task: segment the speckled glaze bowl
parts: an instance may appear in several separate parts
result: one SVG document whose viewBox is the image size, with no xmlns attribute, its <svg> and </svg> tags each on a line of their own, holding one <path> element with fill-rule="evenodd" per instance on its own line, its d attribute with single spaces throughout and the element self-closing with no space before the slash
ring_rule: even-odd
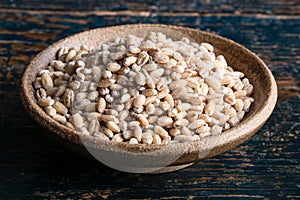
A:
<svg viewBox="0 0 300 200">
<path fill-rule="evenodd" d="M 135 24 L 96 29 L 84 32 L 68 37 L 57 42 L 50 46 L 35 57 L 30 63 L 25 70 L 22 77 L 20 95 L 24 106 L 26 110 L 34 120 L 45 128 L 45 134 L 51 137 L 68 148 L 82 155 L 99 159 L 95 154 L 100 155 L 104 154 L 112 157 L 116 160 L 127 159 L 128 162 L 123 162 L 109 163 L 108 166 L 119 165 L 123 167 L 115 169 L 131 172 L 156 172 L 160 173 L 180 169 L 190 165 L 199 160 L 220 154 L 235 147 L 245 141 L 257 131 L 265 122 L 271 114 L 275 106 L 277 98 L 277 86 L 271 72 L 262 60 L 256 55 L 244 47 L 230 40 L 217 35 L 193 29 L 181 27 L 156 24 Z M 143 144 L 133 145 L 122 143 L 105 142 L 93 137 L 84 135 L 57 122 L 47 115 L 38 104 L 34 96 L 34 89 L 32 84 L 36 74 L 54 58 L 57 50 L 64 46 L 69 48 L 74 47 L 80 47 L 83 43 L 92 46 L 97 46 L 104 42 L 117 36 L 121 36 L 127 34 L 144 35 L 151 31 L 160 31 L 178 40 L 184 34 L 198 43 L 205 42 L 211 43 L 215 48 L 216 55 L 223 54 L 229 65 L 236 70 L 243 72 L 253 85 L 254 89 L 252 96 L 255 100 L 250 109 L 240 124 L 224 132 L 219 136 L 211 136 L 201 140 L 192 142 L 187 146 L 181 146 L 186 144 L 177 143 L 165 145 L 167 148 L 162 145 L 147 145 Z M 146 166 L 140 162 L 135 162 L 135 158 L 140 160 L 144 158 L 152 164 Z M 163 166 L 168 158 L 175 158 L 167 166 Z"/>
</svg>

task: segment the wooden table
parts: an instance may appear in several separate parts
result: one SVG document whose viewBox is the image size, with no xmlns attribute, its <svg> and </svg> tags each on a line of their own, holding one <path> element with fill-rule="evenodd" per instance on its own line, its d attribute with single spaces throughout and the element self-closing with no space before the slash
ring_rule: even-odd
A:
<svg viewBox="0 0 300 200">
<path fill-rule="evenodd" d="M 0 1 L 0 127 L 1 131 L 0 152 L 0 199 L 92 199 L 96 197 L 106 199 L 138 199 L 142 198 L 155 199 L 244 199 L 248 198 L 259 199 L 300 199 L 300 100 L 300 0 L 246 1 L 231 0 L 201 1 L 168 1 L 158 0 L 102 1 L 91 0 L 83 1 L 60 0 L 44 1 L 24 0 Z M 159 175 L 129 174 L 113 170 L 97 162 L 85 159 L 66 150 L 46 138 L 41 134 L 44 130 L 29 118 L 22 107 L 18 94 L 18 81 L 23 70 L 33 57 L 50 44 L 69 35 L 93 28 L 130 23 L 161 23 L 185 26 L 212 32 L 234 40 L 252 50 L 264 60 L 275 76 L 279 90 L 278 103 L 272 115 L 265 125 L 249 140 L 235 149 L 213 158 L 205 160 L 179 171 Z"/>
</svg>

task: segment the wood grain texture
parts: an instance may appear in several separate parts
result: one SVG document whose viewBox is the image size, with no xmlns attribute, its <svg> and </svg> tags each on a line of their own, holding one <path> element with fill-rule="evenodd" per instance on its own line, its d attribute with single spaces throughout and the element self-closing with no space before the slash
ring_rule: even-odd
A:
<svg viewBox="0 0 300 200">
<path fill-rule="evenodd" d="M 202 1 L 188 0 L 184 1 L 180 0 L 163 0 L 159 1 L 147 0 L 142 1 L 136 0 L 112 0 L 114 1 L 106 0 L 100 1 L 92 0 L 80 1 L 66 0 L 62 1 L 58 0 L 54 0 L 50 2 L 33 0 L 17 0 L 13 1 L 5 0 L 0 2 L 0 7 L 7 9 L 15 9 L 55 11 L 108 11 L 147 11 L 163 13 L 171 12 L 192 13 L 192 12 L 199 13 L 250 13 L 277 14 L 283 14 L 292 15 L 300 13 L 300 5 L 299 0 L 278 0 L 274 1 L 270 0 L 263 1 L 259 0 L 248 0 L 241 2 L 238 0 L 206 0 Z"/>
<path fill-rule="evenodd" d="M 119 1 L 114 4 L 110 1 L 75 1 L 67 0 L 51 2 L 15 0 L 15 1 L 0 1 L 0 126 L 1 130 L 0 153 L 0 199 L 91 199 L 95 198 L 114 199 L 196 199 L 200 198 L 209 199 L 295 199 L 300 198 L 300 95 L 300 4 L 299 0 L 255 1 L 220 0 L 214 1 L 157 1 L 149 0 L 141 2 L 137 1 Z M 44 137 L 42 128 L 38 127 L 27 115 L 22 108 L 18 94 L 18 81 L 23 70 L 33 57 L 48 45 L 69 35 L 89 29 L 129 23 L 161 23 L 185 26 L 216 33 L 240 43 L 256 53 L 266 62 L 276 78 L 279 91 L 278 103 L 271 117 L 258 133 L 245 143 L 235 149 L 213 158 L 198 163 L 180 171 L 159 175 L 151 175 L 129 174 L 116 171 L 104 166 L 97 162 L 87 160 L 71 153 Z"/>
</svg>

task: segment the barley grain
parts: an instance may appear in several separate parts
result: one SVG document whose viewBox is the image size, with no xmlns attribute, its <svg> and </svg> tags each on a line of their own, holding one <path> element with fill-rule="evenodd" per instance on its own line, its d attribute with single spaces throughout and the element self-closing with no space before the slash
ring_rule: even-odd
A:
<svg viewBox="0 0 300 200">
<path fill-rule="evenodd" d="M 129 144 L 139 144 L 139 142 L 136 138 L 132 138 L 129 140 Z"/>
<path fill-rule="evenodd" d="M 55 109 L 51 106 L 47 106 L 44 108 L 46 113 L 51 116 L 53 117 L 57 112 L 56 109 Z"/>
<path fill-rule="evenodd" d="M 100 139 L 100 140 L 105 141 L 109 141 L 110 140 L 109 137 L 107 137 L 104 133 L 100 132 L 97 132 L 96 134 L 95 132 L 93 136 Z"/>
<path fill-rule="evenodd" d="M 66 117 L 58 114 L 56 114 L 52 116 L 54 120 L 55 120 L 60 123 L 65 124 L 67 120 Z"/>
<path fill-rule="evenodd" d="M 242 72 L 236 71 L 227 65 L 226 59 L 221 55 L 215 55 L 213 46 L 208 43 L 197 44 L 184 37 L 178 41 L 174 41 L 161 33 L 150 32 L 145 38 L 130 35 L 123 38 L 117 37 L 112 41 L 103 44 L 93 50 L 83 46 L 79 49 L 63 47 L 57 51 L 57 59 L 52 60 L 46 68 L 40 71 L 33 83 L 36 98 L 39 105 L 44 108 L 45 112 L 55 120 L 71 128 L 76 129 L 86 135 L 91 135 L 100 139 L 133 144 L 143 143 L 148 144 L 166 144 L 170 142 L 172 135 L 174 141 L 193 141 L 211 135 L 219 135 L 222 131 L 238 125 L 254 100 L 250 95 L 253 91 L 253 87 Z"/>
<path fill-rule="evenodd" d="M 158 65 L 154 63 L 150 63 L 145 65 L 141 68 L 144 70 L 149 72 L 154 70 L 158 68 Z"/>
<path fill-rule="evenodd" d="M 74 96 L 74 91 L 70 89 L 67 88 L 64 93 L 63 98 L 62 96 L 62 100 L 64 104 L 67 108 L 71 108 L 73 104 Z"/>
<path fill-rule="evenodd" d="M 166 97 L 167 93 L 168 95 L 170 91 L 168 90 L 170 89 L 165 89 L 161 91 L 155 96 L 159 99 L 162 99 Z"/>
<path fill-rule="evenodd" d="M 250 97 L 249 97 L 245 99 L 244 102 L 243 110 L 246 112 L 248 112 L 250 107 L 251 103 L 254 102 L 254 99 Z"/>
<path fill-rule="evenodd" d="M 74 127 L 78 129 L 79 128 L 83 126 L 83 122 L 84 123 L 82 118 L 80 114 L 78 112 L 77 114 L 73 114 L 71 117 L 70 123 L 71 122 L 72 123 Z"/>
<path fill-rule="evenodd" d="M 162 141 L 159 135 L 158 134 L 154 134 L 153 137 L 153 144 L 161 144 Z"/>
<path fill-rule="evenodd" d="M 58 101 L 56 101 L 53 105 L 53 107 L 57 112 L 58 113 L 62 115 L 66 115 L 68 113 L 68 109 L 66 108 L 64 104 Z"/>
<path fill-rule="evenodd" d="M 42 98 L 38 99 L 38 104 L 43 107 L 52 106 L 53 105 L 55 101 L 49 97 L 45 98 Z"/>
<path fill-rule="evenodd" d="M 144 115 L 140 114 L 137 116 L 137 118 L 143 127 L 147 127 L 149 124 L 148 120 L 147 119 Z"/>
<path fill-rule="evenodd" d="M 126 57 L 123 62 L 123 65 L 126 67 L 128 67 L 133 64 L 137 62 L 137 57 L 133 56 L 129 56 L 131 57 Z"/>
<path fill-rule="evenodd" d="M 122 138 L 122 134 L 118 133 L 119 134 L 114 135 L 111 141 L 119 143 L 119 142 L 123 142 L 124 139 Z"/>
<path fill-rule="evenodd" d="M 49 74 L 47 73 L 43 73 L 41 76 L 41 83 L 43 87 L 47 90 L 53 88 L 53 81 Z"/>
<path fill-rule="evenodd" d="M 64 54 L 68 53 L 69 50 L 67 49 L 69 48 L 63 47 L 59 49 L 57 53 L 57 57 L 60 57 Z"/>
<path fill-rule="evenodd" d="M 144 105 L 146 101 L 146 97 L 143 95 L 138 95 L 135 99 L 133 105 L 134 103 L 134 106 L 139 108 L 143 106 Z"/>
<path fill-rule="evenodd" d="M 106 124 L 107 128 L 108 128 L 112 131 L 116 133 L 120 132 L 120 128 L 119 127 L 116 123 L 112 121 L 108 121 Z"/>
<path fill-rule="evenodd" d="M 89 133 L 92 133 L 99 132 L 100 128 L 100 124 L 99 124 L 98 120 L 92 120 L 89 124 L 88 129 Z"/>
<path fill-rule="evenodd" d="M 138 72 L 137 74 L 136 72 L 135 79 L 136 84 L 141 86 L 145 85 L 146 81 L 146 77 L 145 76 L 142 72 Z"/>
<path fill-rule="evenodd" d="M 125 103 L 129 101 L 131 97 L 130 94 L 126 93 L 127 94 L 124 94 L 121 96 L 120 103 Z"/>
<path fill-rule="evenodd" d="M 151 133 L 147 132 L 145 132 L 144 134 L 143 132 L 142 138 L 142 142 L 145 144 L 152 144 L 153 140 L 153 137 Z"/>
<path fill-rule="evenodd" d="M 152 96 L 154 96 L 158 94 L 157 90 L 155 89 L 147 89 L 143 91 L 142 94 L 147 97 Z"/>
<path fill-rule="evenodd" d="M 114 73 L 120 70 L 121 68 L 121 66 L 117 63 L 109 63 L 106 67 L 107 70 Z"/>
<path fill-rule="evenodd" d="M 242 97 L 246 96 L 246 91 L 244 90 L 240 90 L 235 92 L 234 91 L 234 95 L 236 99 L 242 98 Z"/>
<path fill-rule="evenodd" d="M 235 116 L 231 117 L 228 121 L 228 123 L 232 126 L 236 126 L 239 122 L 239 120 L 237 116 Z"/>
<path fill-rule="evenodd" d="M 135 126 L 134 128 L 133 135 L 139 143 L 140 141 L 141 143 L 142 137 L 142 128 L 141 130 L 140 126 Z"/>
<path fill-rule="evenodd" d="M 237 99 L 235 104 L 234 105 L 235 110 L 237 111 L 241 111 L 243 109 L 244 105 L 244 104 L 243 100 L 239 99 Z"/>
<path fill-rule="evenodd" d="M 185 126 L 181 128 L 181 134 L 184 135 L 193 135 L 193 132 L 187 127 Z"/>
<path fill-rule="evenodd" d="M 109 129 L 103 126 L 101 128 L 103 132 L 107 137 L 112 138 L 114 135 L 113 131 L 112 131 Z"/>
<path fill-rule="evenodd" d="M 150 76 L 152 79 L 156 79 L 161 77 L 163 75 L 164 71 L 164 69 L 163 68 L 160 68 L 156 69 L 151 72 L 150 71 Z"/>
<path fill-rule="evenodd" d="M 173 123 L 173 121 L 171 117 L 163 116 L 161 118 L 160 116 L 157 120 L 157 123 L 158 125 L 164 127 L 162 126 L 166 126 Z"/>
<path fill-rule="evenodd" d="M 156 123 L 156 122 L 158 118 L 158 116 L 154 116 L 153 115 L 149 116 L 149 120 L 148 118 L 149 124 L 153 124 Z"/>
<path fill-rule="evenodd" d="M 201 126 L 201 127 L 196 129 L 196 133 L 201 134 L 205 133 L 209 133 L 210 135 L 211 128 L 208 126 Z"/>
<path fill-rule="evenodd" d="M 188 125 L 188 127 L 190 130 L 194 130 L 200 127 L 205 125 L 206 123 L 204 120 L 200 119 L 198 120 L 196 120 L 192 122 Z"/>
<path fill-rule="evenodd" d="M 154 132 L 160 136 L 160 137 L 164 138 L 168 136 L 168 133 L 165 129 L 160 126 L 154 126 Z"/>
<path fill-rule="evenodd" d="M 47 93 L 45 89 L 43 88 L 39 88 L 36 92 L 36 97 L 38 100 L 42 98 L 46 98 L 47 97 Z"/>
<path fill-rule="evenodd" d="M 66 56 L 65 60 L 66 62 L 70 62 L 72 59 L 73 61 L 73 59 L 76 55 L 77 54 L 76 50 L 72 49 L 73 50 L 70 50 Z"/>
</svg>

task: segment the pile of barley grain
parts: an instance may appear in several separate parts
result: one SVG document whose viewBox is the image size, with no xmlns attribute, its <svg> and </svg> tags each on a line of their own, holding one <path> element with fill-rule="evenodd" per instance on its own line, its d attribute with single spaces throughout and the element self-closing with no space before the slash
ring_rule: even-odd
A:
<svg viewBox="0 0 300 200">
<path fill-rule="evenodd" d="M 161 33 L 150 32 L 144 39 L 130 34 L 124 38 L 119 38 L 92 49 L 83 46 L 79 49 L 72 49 L 62 48 L 58 51 L 56 60 L 51 61 L 47 67 L 38 74 L 34 82 L 38 104 L 55 120 L 70 128 L 75 129 L 83 133 L 106 140 L 136 144 L 140 143 L 153 144 L 166 144 L 172 141 L 188 141 L 197 140 L 210 135 L 216 135 L 236 125 L 240 122 L 254 100 L 250 95 L 253 89 L 248 79 L 244 78 L 244 74 L 229 67 L 225 59 L 222 55 L 215 56 L 213 46 L 207 43 L 197 44 L 184 37 L 179 41 L 174 41 Z"/>
</svg>

